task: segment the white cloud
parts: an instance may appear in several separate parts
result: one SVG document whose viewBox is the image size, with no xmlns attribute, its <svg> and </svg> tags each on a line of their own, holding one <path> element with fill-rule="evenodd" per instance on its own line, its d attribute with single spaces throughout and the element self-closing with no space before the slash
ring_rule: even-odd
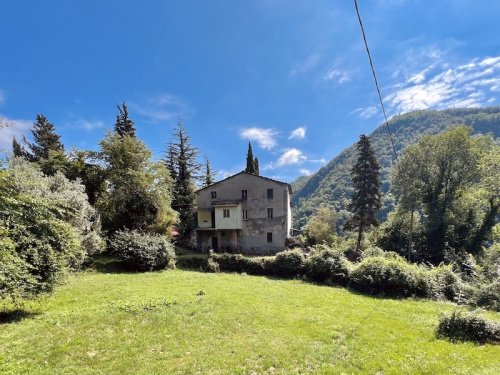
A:
<svg viewBox="0 0 500 375">
<path fill-rule="evenodd" d="M 332 69 L 326 73 L 323 78 L 325 80 L 330 81 L 334 81 L 339 84 L 340 84 L 351 81 L 351 79 L 346 71 L 338 69 Z"/>
<path fill-rule="evenodd" d="M 96 120 L 92 121 L 82 118 L 75 120 L 67 123 L 68 126 L 83 129 L 88 131 L 92 131 L 96 129 L 100 129 L 105 128 L 106 124 L 104 122 L 100 120 Z"/>
<path fill-rule="evenodd" d="M 299 171 L 301 175 L 310 176 L 312 173 L 313 172 L 307 169 L 303 168 L 299 170 Z"/>
<path fill-rule="evenodd" d="M 277 144 L 276 138 L 277 132 L 270 128 L 265 128 L 251 127 L 249 128 L 245 128 L 240 131 L 240 137 L 247 140 L 252 141 L 256 141 L 261 148 L 269 150 L 274 148 Z"/>
<path fill-rule="evenodd" d="M 362 107 L 355 109 L 352 113 L 356 114 L 359 118 L 366 119 L 372 118 L 374 116 L 378 113 L 378 110 L 376 106 L 369 106 L 365 107 Z"/>
<path fill-rule="evenodd" d="M 0 126 L 0 152 L 10 153 L 12 146 L 12 141 L 15 136 L 18 141 L 24 136 L 27 136 L 33 124 L 33 122 L 29 120 L 19 119 L 10 119 L 0 114 L 0 124 L 3 126 Z"/>
<path fill-rule="evenodd" d="M 325 158 L 321 158 L 319 159 L 310 159 L 307 161 L 313 163 L 326 164 L 326 162 L 327 162 Z"/>
<path fill-rule="evenodd" d="M 307 159 L 301 150 L 294 148 L 290 148 L 284 150 L 276 162 L 271 163 L 266 165 L 264 169 L 268 170 L 290 165 L 294 165 L 299 164 L 307 160 Z"/>
<path fill-rule="evenodd" d="M 453 107 L 472 107 L 484 105 L 500 90 L 500 57 L 489 57 L 481 60 L 476 58 L 464 64 L 452 67 L 441 61 L 441 56 L 437 56 L 437 63 L 432 64 L 432 68 L 427 68 L 412 75 L 402 84 L 392 85 L 392 92 L 385 97 L 384 101 L 392 114 L 426 108 L 439 109 Z"/>
<path fill-rule="evenodd" d="M 306 73 L 313 69 L 317 66 L 320 61 L 321 55 L 318 53 L 314 53 L 310 55 L 303 61 L 295 63 L 290 72 L 291 75 L 297 75 Z"/>
<path fill-rule="evenodd" d="M 289 137 L 289 139 L 304 139 L 306 134 L 306 128 L 304 127 L 298 127 L 292 131 Z"/>
<path fill-rule="evenodd" d="M 176 121 L 181 118 L 186 118 L 191 116 L 194 112 L 190 105 L 178 97 L 170 94 L 163 93 L 153 97 L 151 97 L 139 102 L 130 102 L 129 107 L 138 114 L 143 117 L 148 121 L 152 123 L 158 123 L 163 122 Z"/>
</svg>

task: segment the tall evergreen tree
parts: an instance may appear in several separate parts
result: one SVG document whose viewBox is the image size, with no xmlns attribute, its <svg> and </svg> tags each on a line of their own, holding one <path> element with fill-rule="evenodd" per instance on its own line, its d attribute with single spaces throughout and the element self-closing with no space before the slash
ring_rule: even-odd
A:
<svg viewBox="0 0 500 375">
<path fill-rule="evenodd" d="M 252 147 L 250 141 L 248 144 L 248 148 L 246 162 L 246 167 L 245 172 L 253 174 L 255 174 L 255 161 L 253 155 Z"/>
<path fill-rule="evenodd" d="M 196 226 L 195 214 L 196 208 L 196 199 L 194 179 L 199 176 L 200 166 L 197 161 L 198 150 L 191 145 L 190 139 L 182 123 L 180 121 L 174 133 L 174 141 L 170 143 L 167 152 L 167 162 L 168 168 L 173 170 L 175 175 L 172 206 L 179 214 L 179 223 L 178 227 L 179 239 L 182 242 L 188 242 L 192 233 Z"/>
<path fill-rule="evenodd" d="M 256 157 L 254 160 L 254 174 L 258 176 L 260 175 L 259 162 L 258 158 Z"/>
<path fill-rule="evenodd" d="M 27 157 L 26 152 L 22 146 L 17 141 L 15 137 L 14 136 L 12 143 L 12 149 L 14 157 L 28 158 Z"/>
<path fill-rule="evenodd" d="M 118 112 L 116 117 L 115 128 L 115 132 L 121 136 L 126 135 L 130 136 L 135 137 L 135 130 L 134 123 L 129 117 L 127 105 L 123 102 L 122 104 L 117 106 Z"/>
<path fill-rule="evenodd" d="M 60 136 L 55 132 L 55 128 L 53 124 L 49 122 L 47 118 L 42 114 L 38 114 L 34 123 L 34 126 L 32 130 L 32 134 L 34 142 L 32 143 L 25 141 L 30 151 L 31 156 L 31 160 L 36 162 L 49 159 L 49 154 L 51 150 L 58 153 L 64 153 L 64 147 L 60 139 Z"/>
<path fill-rule="evenodd" d="M 214 182 L 213 172 L 211 168 L 211 163 L 207 156 L 205 159 L 205 167 L 204 186 L 206 187 L 213 184 Z"/>
<path fill-rule="evenodd" d="M 349 230 L 357 230 L 358 234 L 356 252 L 359 253 L 363 237 L 364 232 L 371 227 L 379 225 L 376 216 L 381 206 L 380 179 L 379 173 L 380 167 L 369 140 L 367 136 L 361 135 L 356 147 L 358 155 L 358 159 L 351 172 L 354 189 L 354 194 L 348 208 L 353 214 L 352 218 L 346 222 L 344 227 Z"/>
</svg>

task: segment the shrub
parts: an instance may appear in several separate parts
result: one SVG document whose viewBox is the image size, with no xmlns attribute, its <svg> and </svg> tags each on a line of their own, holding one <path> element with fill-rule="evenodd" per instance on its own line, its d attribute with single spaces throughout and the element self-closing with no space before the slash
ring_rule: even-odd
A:
<svg viewBox="0 0 500 375">
<path fill-rule="evenodd" d="M 149 271 L 175 267 L 175 254 L 173 245 L 164 236 L 153 234 L 148 234 L 136 231 L 123 230 L 115 232 L 110 241 L 110 246 L 112 253 L 116 255 L 126 264 L 134 269 L 141 271 Z"/>
<path fill-rule="evenodd" d="M 436 333 L 439 338 L 447 338 L 453 341 L 472 341 L 480 343 L 500 343 L 500 324 L 489 321 L 484 318 L 472 313 L 463 313 L 458 311 L 454 311 L 449 315 L 442 315 L 440 318 Z"/>
<path fill-rule="evenodd" d="M 453 271 L 451 266 L 445 266 L 441 265 L 432 269 L 431 274 L 434 279 L 435 283 L 435 293 L 434 297 L 439 298 L 445 298 L 449 300 L 459 302 L 463 302 L 463 298 L 465 298 L 463 284 L 459 276 Z"/>
<path fill-rule="evenodd" d="M 277 254 L 274 258 L 266 264 L 264 266 L 267 274 L 283 277 L 296 277 L 302 275 L 304 272 L 305 259 L 304 255 L 302 251 L 297 249 L 292 250 L 286 250 Z"/>
<path fill-rule="evenodd" d="M 294 237 L 289 237 L 285 238 L 285 246 L 287 249 L 302 248 L 300 249 L 304 248 L 304 245 L 300 238 Z"/>
<path fill-rule="evenodd" d="M 218 271 L 244 273 L 255 275 L 266 275 L 269 270 L 269 263 L 271 258 L 267 257 L 257 258 L 249 258 L 239 254 L 232 254 L 224 253 L 218 254 L 212 253 L 209 259 L 218 265 Z"/>
<path fill-rule="evenodd" d="M 344 255 L 340 251 L 336 251 L 324 245 L 317 245 L 311 249 L 311 253 L 310 254 L 305 262 L 305 271 L 308 278 L 315 281 L 322 282 L 344 285 L 347 284 L 351 267 L 350 263 Z"/>
<path fill-rule="evenodd" d="M 407 297 L 411 296 L 426 297 L 431 296 L 434 289 L 433 281 L 428 272 L 415 265 L 409 264 L 400 260 L 389 259 L 381 257 L 369 257 L 362 260 L 354 269 L 351 274 L 350 281 L 350 286 L 357 290 L 373 294 L 378 294 L 399 297 Z"/>
<path fill-rule="evenodd" d="M 475 291 L 473 295 L 473 301 L 475 305 L 497 311 L 500 311 L 500 280 L 497 280 L 489 284 L 481 284 Z"/>
</svg>

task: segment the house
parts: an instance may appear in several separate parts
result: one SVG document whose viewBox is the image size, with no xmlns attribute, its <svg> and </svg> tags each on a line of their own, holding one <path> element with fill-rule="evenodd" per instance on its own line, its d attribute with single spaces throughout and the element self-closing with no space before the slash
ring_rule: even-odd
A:
<svg viewBox="0 0 500 375">
<path fill-rule="evenodd" d="M 239 252 L 249 254 L 271 254 L 285 249 L 285 239 L 290 236 L 291 226 L 291 209 L 290 200 L 292 191 L 290 184 L 248 173 L 243 171 L 197 191 L 197 216 L 198 220 L 197 235 L 197 245 L 199 251 L 207 251 L 211 249 L 222 251 Z"/>
</svg>

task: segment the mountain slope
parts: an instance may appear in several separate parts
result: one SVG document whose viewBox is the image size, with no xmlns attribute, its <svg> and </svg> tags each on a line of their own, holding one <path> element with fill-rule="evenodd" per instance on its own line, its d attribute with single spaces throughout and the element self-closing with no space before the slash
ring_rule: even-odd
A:
<svg viewBox="0 0 500 375">
<path fill-rule="evenodd" d="M 406 145 L 416 142 L 423 134 L 436 134 L 456 125 L 463 124 L 472 127 L 475 134 L 479 133 L 484 134 L 491 133 L 496 137 L 500 137 L 500 106 L 495 107 L 464 109 L 452 109 L 439 111 L 433 110 L 425 110 L 415 111 L 393 117 L 389 122 L 398 155 Z M 294 193 L 292 200 L 294 207 L 294 227 L 299 228 L 306 224 L 308 218 L 321 203 L 329 204 L 342 213 L 346 206 L 352 193 L 350 171 L 355 159 L 355 150 L 353 145 L 342 152 L 305 181 L 303 177 L 292 185 L 299 187 Z M 381 166 L 382 191 L 384 195 L 384 205 L 380 215 L 383 219 L 394 205 L 394 198 L 388 193 L 389 187 L 389 173 L 393 158 L 390 141 L 385 125 L 380 125 L 375 131 L 370 134 L 370 139 Z"/>
</svg>

